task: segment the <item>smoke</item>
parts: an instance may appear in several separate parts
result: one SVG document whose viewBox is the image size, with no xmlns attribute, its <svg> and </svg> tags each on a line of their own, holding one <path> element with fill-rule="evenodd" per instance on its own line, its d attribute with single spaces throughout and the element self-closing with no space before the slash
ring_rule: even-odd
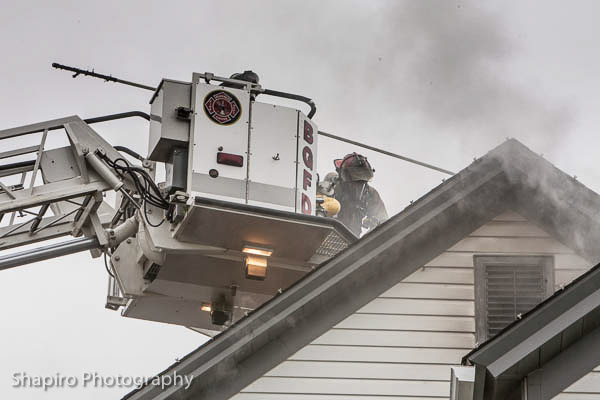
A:
<svg viewBox="0 0 600 400">
<path fill-rule="evenodd" d="M 334 23 L 344 34 L 310 40 L 311 45 L 320 46 L 324 59 L 328 59 L 332 79 L 346 77 L 354 80 L 348 89 L 360 100 L 354 111 L 382 116 L 381 122 L 391 124 L 389 119 L 419 119 L 427 129 L 445 133 L 458 132 L 464 140 L 485 138 L 485 149 L 507 137 L 542 137 L 548 141 L 567 131 L 572 119 L 571 111 L 564 105 L 545 98 L 533 90 L 534 85 L 528 82 L 535 77 L 520 76 L 512 62 L 521 55 L 518 42 L 509 34 L 510 30 L 502 18 L 485 9 L 478 2 L 430 1 L 394 1 L 360 9 L 343 10 L 344 17 Z"/>
<path fill-rule="evenodd" d="M 554 136 L 566 130 L 570 120 L 570 113 L 561 106 L 554 105 L 528 91 L 507 78 L 508 72 L 506 66 L 517 51 L 515 43 L 504 33 L 508 30 L 497 17 L 479 8 L 476 3 L 454 2 L 401 2 L 392 7 L 391 11 L 383 16 L 386 49 L 385 53 L 397 70 L 401 71 L 400 79 L 396 83 L 402 82 L 404 106 L 420 113 L 439 124 L 476 133 L 509 136 L 538 133 Z"/>
</svg>

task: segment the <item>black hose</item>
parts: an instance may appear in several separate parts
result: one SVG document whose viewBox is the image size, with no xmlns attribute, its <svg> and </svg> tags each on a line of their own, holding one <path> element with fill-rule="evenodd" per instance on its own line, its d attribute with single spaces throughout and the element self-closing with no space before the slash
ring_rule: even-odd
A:
<svg viewBox="0 0 600 400">
<path fill-rule="evenodd" d="M 163 197 L 158 187 L 149 175 L 144 169 L 131 165 L 123 158 L 118 158 L 112 161 L 107 155 L 102 155 L 101 157 L 110 167 L 114 169 L 118 176 L 123 178 L 126 173 L 132 180 L 136 188 L 137 193 L 139 193 L 144 203 L 147 202 L 159 208 L 167 210 L 169 207 L 169 200 Z"/>
<path fill-rule="evenodd" d="M 144 158 L 138 153 L 126 147 L 122 146 L 114 146 L 114 148 L 115 150 L 123 152 L 143 162 L 144 160 Z"/>
<path fill-rule="evenodd" d="M 304 96 L 283 92 L 267 89 L 263 89 L 265 90 L 258 92 L 260 93 L 273 96 L 285 98 L 300 101 L 305 103 L 310 106 L 311 110 L 307 116 L 310 120 L 315 114 L 317 109 L 315 104 L 312 99 Z"/>
<path fill-rule="evenodd" d="M 149 121 L 151 117 L 146 113 L 139 111 L 131 111 L 129 112 L 119 113 L 98 117 L 86 119 L 85 118 L 84 122 L 91 124 L 102 122 L 132 117 L 140 117 L 145 119 Z"/>
</svg>

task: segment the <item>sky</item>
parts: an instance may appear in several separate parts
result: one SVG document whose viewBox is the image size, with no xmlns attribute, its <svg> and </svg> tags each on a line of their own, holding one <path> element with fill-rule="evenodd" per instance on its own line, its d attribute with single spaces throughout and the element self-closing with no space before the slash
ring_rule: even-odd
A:
<svg viewBox="0 0 600 400">
<path fill-rule="evenodd" d="M 50 68 L 53 61 L 156 86 L 162 77 L 190 81 L 193 72 L 212 72 L 223 77 L 250 68 L 258 73 L 265 88 L 296 93 L 315 99 L 318 110 L 314 120 L 321 130 L 369 144 L 457 172 L 511 136 L 519 140 L 595 191 L 600 191 L 600 172 L 596 164 L 600 118 L 600 27 L 597 22 L 600 3 L 593 1 L 524 0 L 473 2 L 443 0 L 385 1 L 179 1 L 173 4 L 156 1 L 0 1 L 0 130 L 75 114 L 85 118 L 133 110 L 149 111 L 150 92 L 84 77 L 73 79 L 69 73 Z M 13 374 L 79 376 L 86 372 L 109 376 L 151 376 L 200 345 L 206 338 L 183 327 L 125 318 L 104 308 L 107 281 L 103 263 L 86 252 L 0 272 L 0 301 L 3 319 L 0 341 L 0 397 L 15 399 L 46 398 L 118 398 L 130 390 L 126 388 L 25 389 L 11 387 Z M 445 175 L 371 152 L 363 151 L 377 171 L 373 182 L 393 215 L 438 184 Z M 93 126 L 110 144 L 127 146 L 145 155 L 147 147 L 148 124 L 140 119 Z M 333 159 L 358 149 L 321 137 L 317 164 L 322 176 L 331 170 Z"/>
</svg>

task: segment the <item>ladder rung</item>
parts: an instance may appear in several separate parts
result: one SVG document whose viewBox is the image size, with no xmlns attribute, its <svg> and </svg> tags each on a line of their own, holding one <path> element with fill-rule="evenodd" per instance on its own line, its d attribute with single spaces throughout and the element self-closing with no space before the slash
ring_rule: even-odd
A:
<svg viewBox="0 0 600 400">
<path fill-rule="evenodd" d="M 40 146 L 32 146 L 19 149 L 4 152 L 0 153 L 0 159 L 2 159 L 21 155 L 33 153 L 38 151 Z"/>
</svg>

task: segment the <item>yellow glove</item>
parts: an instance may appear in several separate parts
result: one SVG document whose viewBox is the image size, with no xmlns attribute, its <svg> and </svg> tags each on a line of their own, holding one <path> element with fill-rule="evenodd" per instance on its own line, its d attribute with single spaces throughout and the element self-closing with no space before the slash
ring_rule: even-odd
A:
<svg viewBox="0 0 600 400">
<path fill-rule="evenodd" d="M 318 195 L 317 197 L 322 198 L 323 202 L 322 201 L 321 206 L 324 210 L 327 217 L 332 217 L 338 214 L 340 210 L 341 206 L 339 202 L 339 201 L 334 198 L 322 195 Z"/>
</svg>

